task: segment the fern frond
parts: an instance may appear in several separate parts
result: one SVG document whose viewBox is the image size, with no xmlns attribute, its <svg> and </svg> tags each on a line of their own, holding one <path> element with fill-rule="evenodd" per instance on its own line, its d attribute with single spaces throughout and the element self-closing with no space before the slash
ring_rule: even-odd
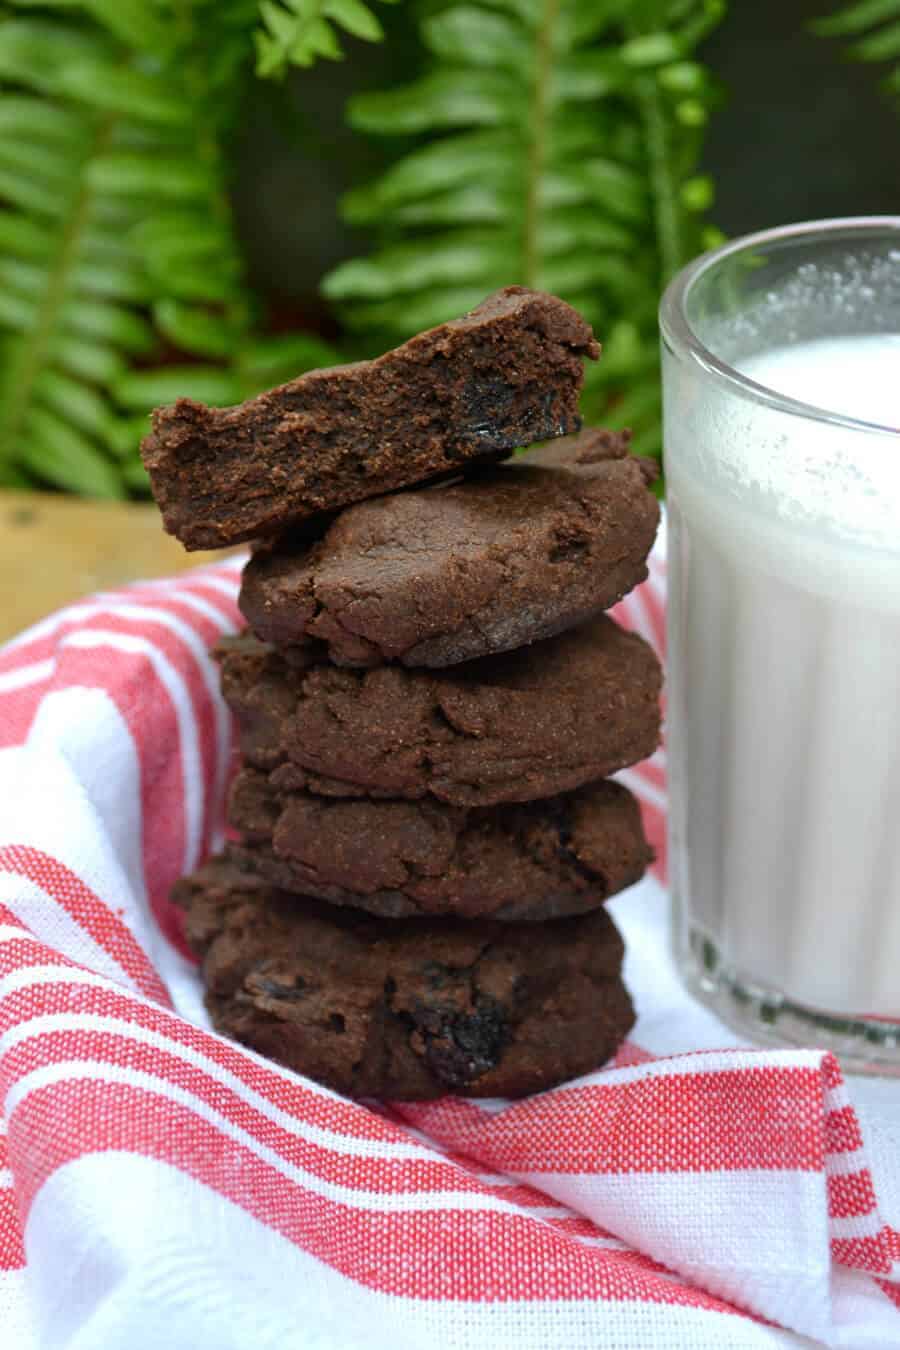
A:
<svg viewBox="0 0 900 1350">
<path fill-rule="evenodd" d="M 290 65 L 310 67 L 319 59 L 341 60 L 343 54 L 336 28 L 366 41 L 379 41 L 383 36 L 382 25 L 370 5 L 360 0 L 259 0 L 259 11 L 262 22 L 254 34 L 257 56 L 256 73 L 263 78 L 282 77 Z M 396 3 L 398 0 L 381 0 L 381 3 Z"/>
<path fill-rule="evenodd" d="M 230 210 L 228 139 L 252 64 L 252 32 L 258 12 L 252 0 L 166 0 L 167 23 L 156 0 L 46 0 L 41 9 L 66 9 L 65 16 L 7 17 L 0 24 L 0 328 L 7 336 L 0 346 L 0 479 L 23 474 L 38 482 L 92 495 L 115 496 L 147 487 L 136 453 L 150 407 L 182 393 L 226 404 L 303 370 L 304 342 L 260 337 L 256 302 L 247 283 Z M 317 360 L 323 344 L 307 340 L 306 347 Z"/>
<path fill-rule="evenodd" d="M 116 127 L 114 114 L 76 105 L 61 97 L 66 73 L 84 66 L 116 70 L 116 51 L 103 34 L 47 21 L 8 19 L 0 24 L 0 77 L 8 90 L 0 119 L 0 230 L 5 246 L 0 324 L 9 334 L 2 347 L 4 397 L 0 406 L 0 462 L 61 487 L 100 496 L 120 496 L 125 491 L 113 449 L 119 431 L 117 410 L 100 382 L 85 383 L 85 372 L 92 367 L 113 379 L 126 364 L 129 352 L 146 351 L 153 343 L 152 329 L 133 301 L 141 298 L 141 272 L 130 253 L 103 260 L 96 248 L 109 231 L 99 198 L 90 181 L 92 169 L 108 150 Z M 115 224 L 116 239 L 121 237 L 124 220 Z"/>
<path fill-rule="evenodd" d="M 341 264 L 322 286 L 354 328 L 400 340 L 423 325 L 444 321 L 500 285 L 520 283 L 556 292 L 585 313 L 605 340 L 605 357 L 589 374 L 585 412 L 621 425 L 634 418 L 640 450 L 660 453 L 656 309 L 661 289 L 673 273 L 712 239 L 703 217 L 711 202 L 711 185 L 695 169 L 704 125 L 716 97 L 715 83 L 693 55 L 697 44 L 723 14 L 722 0 L 614 0 L 595 6 L 576 0 L 485 0 L 479 3 L 427 5 L 420 26 L 431 67 L 413 85 L 357 96 L 349 106 L 354 127 L 378 137 L 426 135 L 432 139 L 405 153 L 376 181 L 349 194 L 343 206 L 348 221 L 373 228 L 379 244 L 370 256 Z"/>
<path fill-rule="evenodd" d="M 843 8 L 814 24 L 812 28 L 822 36 L 853 39 L 849 53 L 862 61 L 889 63 L 890 69 L 883 82 L 885 89 L 895 97 L 900 97 L 900 0 L 860 0 L 855 4 Z"/>
</svg>

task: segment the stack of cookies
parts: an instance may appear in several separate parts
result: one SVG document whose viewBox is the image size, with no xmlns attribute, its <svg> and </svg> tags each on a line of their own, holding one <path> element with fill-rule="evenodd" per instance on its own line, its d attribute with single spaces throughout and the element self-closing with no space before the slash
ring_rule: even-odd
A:
<svg viewBox="0 0 900 1350">
<path fill-rule="evenodd" d="M 632 1005 L 621 980 L 622 942 L 602 903 L 641 876 L 649 858 L 636 801 L 608 776 L 654 752 L 659 740 L 660 667 L 650 648 L 603 613 L 643 578 L 659 517 L 648 465 L 630 456 L 622 433 L 577 430 L 583 358 L 599 354 L 589 327 L 574 310 L 549 295 L 508 287 L 462 319 L 422 335 L 376 361 L 312 373 L 234 409 L 210 410 L 185 399 L 157 413 L 144 455 L 166 524 L 189 548 L 256 540 L 239 599 L 250 629 L 219 647 L 224 697 L 238 719 L 242 760 L 228 806 L 238 840 L 175 888 L 192 944 L 202 954 L 209 1012 L 219 1029 L 289 1066 L 352 1095 L 415 1099 L 441 1094 L 520 1096 L 588 1071 L 608 1060 L 633 1023 Z M 515 448 L 553 438 L 553 443 L 500 463 Z"/>
</svg>

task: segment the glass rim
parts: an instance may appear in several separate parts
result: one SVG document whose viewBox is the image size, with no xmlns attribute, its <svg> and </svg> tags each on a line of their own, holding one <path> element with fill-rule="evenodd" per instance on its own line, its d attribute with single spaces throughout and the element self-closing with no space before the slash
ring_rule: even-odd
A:
<svg viewBox="0 0 900 1350">
<path fill-rule="evenodd" d="M 679 271 L 665 289 L 659 305 L 659 323 L 662 336 L 678 357 L 687 356 L 714 378 L 732 386 L 735 392 L 787 414 L 865 432 L 900 438 L 900 428 L 858 418 L 797 399 L 758 383 L 716 355 L 701 341 L 687 318 L 687 303 L 691 289 L 699 279 L 727 258 L 757 247 L 814 240 L 815 236 L 836 237 L 890 236 L 895 233 L 900 249 L 900 216 L 883 215 L 830 218 L 784 225 L 741 236 L 699 256 Z"/>
</svg>

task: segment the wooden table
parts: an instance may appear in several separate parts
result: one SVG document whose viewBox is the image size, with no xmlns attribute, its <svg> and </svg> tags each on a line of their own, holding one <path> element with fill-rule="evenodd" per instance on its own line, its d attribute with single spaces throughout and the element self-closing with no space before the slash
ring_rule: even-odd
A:
<svg viewBox="0 0 900 1350">
<path fill-rule="evenodd" d="M 187 553 L 174 539 L 163 532 L 158 510 L 150 503 L 110 503 L 42 493 L 0 492 L 0 641 L 5 640 L 62 605 L 92 591 L 116 586 L 130 581 L 177 572 L 223 555 L 208 553 Z"/>
</svg>

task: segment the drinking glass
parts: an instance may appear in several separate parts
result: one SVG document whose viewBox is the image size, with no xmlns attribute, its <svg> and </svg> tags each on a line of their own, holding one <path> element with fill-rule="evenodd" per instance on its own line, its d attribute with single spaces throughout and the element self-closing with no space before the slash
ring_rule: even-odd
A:
<svg viewBox="0 0 900 1350">
<path fill-rule="evenodd" d="M 693 992 L 751 1039 L 833 1048 L 851 1069 L 900 1073 L 900 217 L 834 220 L 783 227 L 734 241 L 690 264 L 670 285 L 661 304 L 669 555 L 668 749 L 670 769 L 670 845 L 676 961 Z"/>
</svg>

